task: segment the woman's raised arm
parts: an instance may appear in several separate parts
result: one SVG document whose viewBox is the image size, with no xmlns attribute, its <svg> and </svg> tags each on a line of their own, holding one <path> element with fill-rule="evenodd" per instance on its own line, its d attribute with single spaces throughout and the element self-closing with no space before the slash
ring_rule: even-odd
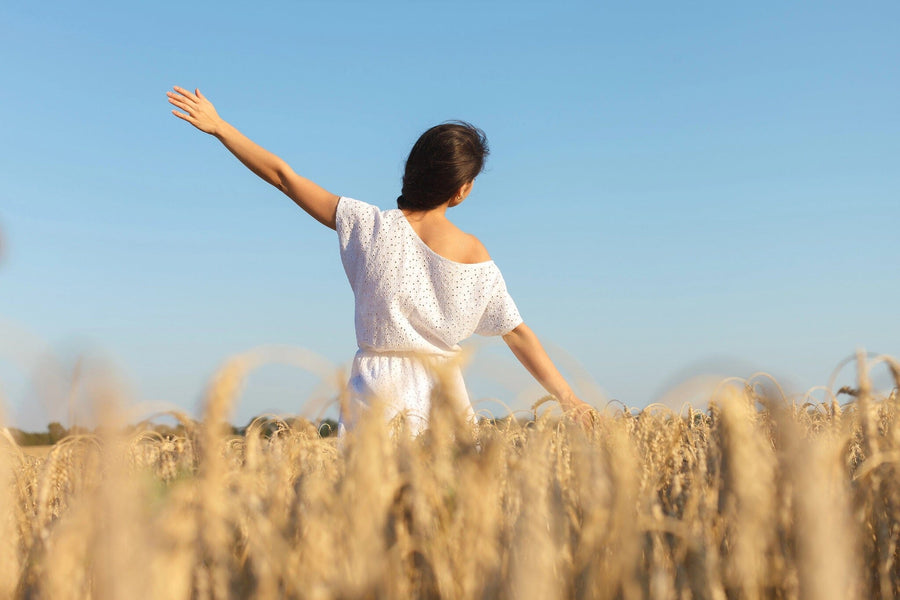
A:
<svg viewBox="0 0 900 600">
<path fill-rule="evenodd" d="M 196 89 L 194 93 L 174 85 L 173 92 L 167 92 L 169 102 L 183 112 L 172 110 L 174 115 L 192 124 L 199 130 L 214 136 L 247 167 L 264 180 L 277 188 L 291 198 L 297 205 L 321 223 L 333 229 L 335 228 L 335 217 L 339 196 L 331 193 L 311 181 L 296 174 L 284 160 L 253 142 L 234 127 L 219 116 L 211 102 Z"/>
</svg>

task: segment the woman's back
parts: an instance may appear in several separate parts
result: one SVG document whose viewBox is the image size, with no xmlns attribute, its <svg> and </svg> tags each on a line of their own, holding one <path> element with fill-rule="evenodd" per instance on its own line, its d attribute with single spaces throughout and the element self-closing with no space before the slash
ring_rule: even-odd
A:
<svg viewBox="0 0 900 600">
<path fill-rule="evenodd" d="M 492 260 L 468 263 L 453 260 L 438 253 L 421 239 L 400 209 L 382 211 L 372 205 L 349 198 L 341 198 L 337 209 L 336 222 L 342 261 L 356 299 L 355 308 L 357 341 L 361 350 L 371 352 L 411 352 L 448 356 L 458 352 L 458 343 L 475 333 L 483 335 L 499 335 L 513 329 L 522 321 L 498 268 Z M 456 255 L 463 258 L 473 256 L 470 246 Z"/>
<path fill-rule="evenodd" d="M 459 352 L 458 343 L 474 334 L 493 335 L 505 334 L 523 322 L 501 275 L 493 260 L 465 264 L 438 254 L 423 241 L 400 209 L 382 211 L 373 205 L 341 196 L 336 211 L 336 224 L 342 262 L 355 297 L 355 320 L 358 349 L 351 369 L 349 402 L 341 417 L 341 430 L 348 426 L 377 398 L 385 402 L 386 417 L 405 412 L 412 432 L 425 428 L 438 371 L 444 385 L 443 396 L 459 410 L 471 414 L 472 410 L 458 362 L 452 360 Z M 455 232 L 450 231 L 441 241 L 453 240 Z M 448 232 L 435 229 L 430 233 L 439 237 Z"/>
</svg>

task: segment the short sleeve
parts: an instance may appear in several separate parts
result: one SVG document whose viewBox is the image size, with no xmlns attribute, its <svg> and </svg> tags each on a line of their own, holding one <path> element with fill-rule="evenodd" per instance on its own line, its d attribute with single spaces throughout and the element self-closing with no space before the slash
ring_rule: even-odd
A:
<svg viewBox="0 0 900 600">
<path fill-rule="evenodd" d="M 373 235 L 376 223 L 376 217 L 379 212 L 377 207 L 361 201 L 346 197 L 340 197 L 337 204 L 335 226 L 339 239 L 342 252 L 354 242 L 358 244 L 363 243 L 367 245 Z"/>
<path fill-rule="evenodd" d="M 502 275 L 499 271 L 484 312 L 475 330 L 476 334 L 487 336 L 505 335 L 514 329 L 523 322 L 516 305 L 509 293 Z"/>
<path fill-rule="evenodd" d="M 354 284 L 373 242 L 380 218 L 380 210 L 375 206 L 361 201 L 346 197 L 340 197 L 337 205 L 335 221 L 335 228 L 339 238 L 341 259 L 351 284 Z"/>
</svg>

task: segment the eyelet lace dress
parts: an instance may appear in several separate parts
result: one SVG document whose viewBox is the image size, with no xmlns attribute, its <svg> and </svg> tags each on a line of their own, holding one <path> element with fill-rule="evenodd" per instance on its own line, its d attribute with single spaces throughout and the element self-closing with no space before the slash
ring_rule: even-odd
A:
<svg viewBox="0 0 900 600">
<path fill-rule="evenodd" d="M 336 223 L 342 263 L 355 297 L 355 325 L 358 349 L 353 361 L 349 384 L 349 400 L 340 417 L 339 430 L 341 434 L 352 428 L 361 413 L 377 398 L 384 403 L 386 419 L 405 411 L 408 426 L 414 434 L 426 428 L 432 394 L 435 385 L 434 366 L 444 368 L 445 397 L 471 418 L 473 411 L 456 357 L 460 351 L 459 343 L 475 333 L 486 336 L 504 335 L 523 322 L 500 271 L 493 261 L 470 264 L 455 262 L 434 252 L 422 241 L 399 209 L 382 211 L 375 206 L 342 196 L 337 206 Z"/>
</svg>

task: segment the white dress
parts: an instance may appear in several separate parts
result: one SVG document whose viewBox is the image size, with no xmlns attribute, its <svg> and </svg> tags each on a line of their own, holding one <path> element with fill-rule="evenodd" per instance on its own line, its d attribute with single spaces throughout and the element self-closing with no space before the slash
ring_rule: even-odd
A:
<svg viewBox="0 0 900 600">
<path fill-rule="evenodd" d="M 438 255 L 420 239 L 400 209 L 381 211 L 378 207 L 342 196 L 337 206 L 336 225 L 342 262 L 355 297 L 355 325 L 358 348 L 352 366 L 349 385 L 349 400 L 340 417 L 339 431 L 344 434 L 375 398 L 384 403 L 387 419 L 405 411 L 408 425 L 415 434 L 426 427 L 434 384 L 434 365 L 443 364 L 447 396 L 462 411 L 471 416 L 473 412 L 458 363 L 459 343 L 474 333 L 489 336 L 506 334 L 523 322 L 499 269 L 493 261 L 471 264 L 459 263 Z"/>
</svg>

